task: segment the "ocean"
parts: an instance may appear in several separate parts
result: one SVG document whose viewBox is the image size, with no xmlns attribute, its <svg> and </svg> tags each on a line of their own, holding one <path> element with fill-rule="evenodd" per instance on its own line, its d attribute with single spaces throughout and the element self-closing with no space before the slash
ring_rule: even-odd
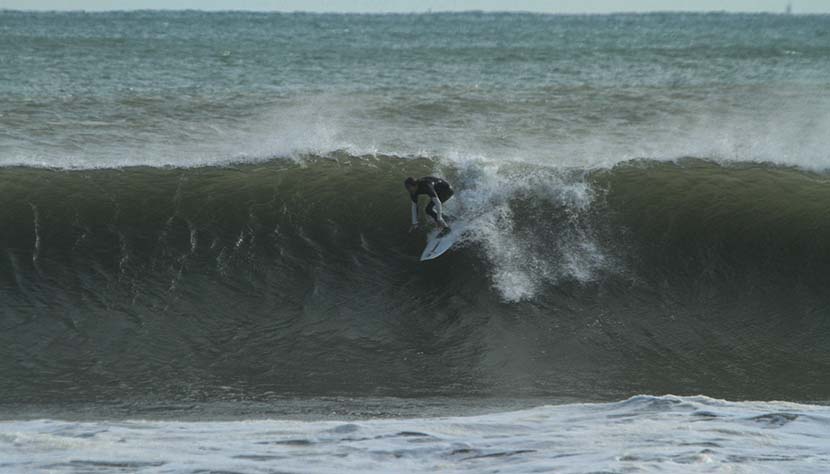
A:
<svg viewBox="0 0 830 474">
<path fill-rule="evenodd" d="M 0 472 L 119 473 L 563 472 L 568 473 L 680 472 L 827 473 L 830 467 L 830 15 L 708 14 L 563 15 L 508 13 L 341 14 L 204 12 L 37 13 L 0 11 Z M 409 233 L 409 201 L 402 180 L 427 175 L 443 176 L 457 191 L 444 210 L 470 229 L 452 250 L 433 262 L 418 262 L 426 233 Z"/>
</svg>

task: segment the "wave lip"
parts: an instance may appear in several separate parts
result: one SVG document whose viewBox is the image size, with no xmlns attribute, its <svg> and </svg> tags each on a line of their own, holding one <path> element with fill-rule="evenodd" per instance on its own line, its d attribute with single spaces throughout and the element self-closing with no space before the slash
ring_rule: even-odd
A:
<svg viewBox="0 0 830 474">
<path fill-rule="evenodd" d="M 732 402 L 705 397 L 639 396 L 618 403 L 545 406 L 522 411 L 463 417 L 353 421 L 290 421 L 268 420 L 184 422 L 137 421 L 68 422 L 53 420 L 0 422 L 0 453 L 5 461 L 2 467 L 72 472 L 79 469 L 163 469 L 167 471 L 217 470 L 237 472 L 275 468 L 301 472 L 386 472 L 404 470 L 411 472 L 476 472 L 487 471 L 514 472 L 545 471 L 584 472 L 657 469 L 670 472 L 708 472 L 714 469 L 764 470 L 771 467 L 784 472 L 821 472 L 830 460 L 830 447 L 825 441 L 830 419 L 830 407 L 778 402 Z"/>
</svg>

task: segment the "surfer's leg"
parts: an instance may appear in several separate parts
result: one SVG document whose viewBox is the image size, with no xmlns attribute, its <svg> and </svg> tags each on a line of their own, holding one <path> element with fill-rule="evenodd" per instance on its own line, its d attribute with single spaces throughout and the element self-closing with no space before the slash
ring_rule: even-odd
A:
<svg viewBox="0 0 830 474">
<path fill-rule="evenodd" d="M 426 214 L 430 216 L 434 221 L 441 229 L 439 236 L 447 233 L 450 229 L 448 225 L 443 220 L 439 220 L 438 212 L 435 209 L 435 203 L 431 201 L 427 206 L 425 210 Z"/>
<path fill-rule="evenodd" d="M 448 201 L 454 195 L 454 191 L 451 187 L 447 186 L 448 187 L 441 187 L 440 189 L 436 189 L 436 193 L 441 203 Z M 446 214 L 445 209 L 442 209 L 442 212 L 444 221 L 452 219 Z M 446 222 L 443 222 L 445 229 L 450 229 Z M 433 217 L 436 222 L 439 220 L 435 217 Z"/>
<path fill-rule="evenodd" d="M 435 208 L 435 205 L 431 200 L 425 209 L 425 213 L 428 215 L 437 223 L 437 217 L 438 217 L 437 213 L 434 208 Z"/>
</svg>

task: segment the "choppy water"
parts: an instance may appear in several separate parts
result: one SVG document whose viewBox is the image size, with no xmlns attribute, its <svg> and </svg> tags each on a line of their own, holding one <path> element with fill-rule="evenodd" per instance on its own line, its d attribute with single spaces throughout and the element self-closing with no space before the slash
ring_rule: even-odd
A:
<svg viewBox="0 0 830 474">
<path fill-rule="evenodd" d="M 0 412 L 5 449 L 24 448 L 6 470 L 53 468 L 58 470 L 197 471 L 203 467 L 176 465 L 174 449 L 151 456 L 122 449 L 113 457 L 97 456 L 100 429 L 129 441 L 139 425 L 160 436 L 180 426 L 168 421 L 121 425 L 121 418 L 256 419 L 256 410 L 279 415 L 327 416 L 333 400 L 353 400 L 359 430 L 365 418 L 490 412 L 454 435 L 437 419 L 366 422 L 367 445 L 348 434 L 326 443 L 221 447 L 219 470 L 289 468 L 309 454 L 336 468 L 385 470 L 386 454 L 412 460 L 412 470 L 559 467 L 582 473 L 593 462 L 612 473 L 630 468 L 686 472 L 685 459 L 701 470 L 726 464 L 762 472 L 780 459 L 790 472 L 821 472 L 828 455 L 809 436 L 830 436 L 821 406 L 785 405 L 802 418 L 780 415 L 778 404 L 653 398 L 590 407 L 566 405 L 515 414 L 508 410 L 555 401 L 616 401 L 640 393 L 702 394 L 720 398 L 825 403 L 830 399 L 830 175 L 830 17 L 714 14 L 571 16 L 513 14 L 333 15 L 172 12 L 64 14 L 1 11 L 0 24 Z M 446 208 L 472 230 L 455 250 L 428 265 L 417 262 L 424 235 L 406 236 L 408 205 L 401 178 L 429 174 L 445 175 L 458 191 Z M 617 413 L 623 406 L 658 403 L 671 407 L 657 417 L 631 414 L 632 428 L 650 448 L 629 457 L 604 415 L 591 415 L 573 426 L 609 441 L 576 462 L 550 443 L 526 448 L 526 436 L 560 436 L 581 412 Z M 292 436 L 318 436 L 336 422 L 185 422 L 180 444 L 283 429 Z M 687 451 L 673 429 L 721 424 L 728 444 Z M 51 432 L 76 429 L 93 434 L 76 446 L 53 450 Z M 526 433 L 514 433 L 510 419 L 545 418 Z M 724 417 L 695 417 L 700 404 L 726 410 Z M 482 442 L 488 429 L 506 432 L 508 444 Z M 756 444 L 757 432 L 772 436 L 770 457 Z M 788 421 L 759 428 L 752 416 Z M 42 415 L 82 422 L 21 421 Z M 787 453 L 790 441 L 805 445 L 804 454 Z M 355 457 L 333 464 L 327 457 L 347 452 Z M 423 452 L 409 453 L 413 441 L 425 441 Z M 410 430 L 432 434 L 395 437 Z"/>
<path fill-rule="evenodd" d="M 315 473 L 372 472 L 553 472 L 572 473 L 595 472 L 719 472 L 822 473 L 830 463 L 830 445 L 826 442 L 830 419 L 829 408 L 778 402 L 731 403 L 704 397 L 638 397 L 617 403 L 545 406 L 523 411 L 467 417 L 361 421 L 348 423 L 259 420 L 232 422 L 167 422 L 159 421 L 69 422 L 47 420 L 0 423 L 0 470 L 21 470 L 60 473 L 99 472 L 245 472 L 254 473 L 293 472 Z"/>
<path fill-rule="evenodd" d="M 342 15 L 228 13 L 182 13 L 40 14 L 5 12 L 0 16 L 1 42 L 0 148 L 3 163 L 68 167 L 104 167 L 133 164 L 179 166 L 289 156 L 299 151 L 329 152 L 335 149 L 405 155 L 424 154 L 442 159 L 480 157 L 496 161 L 542 161 L 550 165 L 600 166 L 632 158 L 675 158 L 683 156 L 791 163 L 810 167 L 827 165 L 828 85 L 830 46 L 827 16 L 680 14 L 573 16 L 516 14 Z"/>
</svg>

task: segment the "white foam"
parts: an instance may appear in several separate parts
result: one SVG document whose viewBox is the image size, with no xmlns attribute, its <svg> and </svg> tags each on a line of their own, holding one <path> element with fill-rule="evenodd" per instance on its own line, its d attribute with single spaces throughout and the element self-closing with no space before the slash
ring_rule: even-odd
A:
<svg viewBox="0 0 830 474">
<path fill-rule="evenodd" d="M 546 406 L 527 410 L 468 417 L 358 421 L 354 422 L 269 420 L 218 422 L 132 421 L 72 422 L 49 420 L 0 422 L 0 472 L 106 472 L 133 467 L 132 471 L 147 473 L 190 473 L 199 471 L 339 473 L 434 472 L 552 472 L 575 473 L 602 472 L 770 472 L 824 473 L 830 464 L 830 408 L 782 402 L 730 402 L 703 397 L 639 396 L 619 403 Z"/>
<path fill-rule="evenodd" d="M 208 116 L 196 123 L 176 122 L 166 117 L 148 118 L 147 130 L 120 129 L 117 123 L 102 131 L 88 131 L 92 138 L 79 145 L 74 135 L 86 127 L 72 123 L 56 130 L 48 142 L 34 142 L 20 130 L 9 143 L 1 143 L 0 166 L 24 165 L 63 168 L 102 168 L 140 165 L 190 167 L 216 165 L 346 151 L 357 156 L 378 154 L 407 157 L 428 156 L 455 163 L 460 157 L 505 162 L 522 162 L 556 168 L 604 169 L 633 158 L 669 160 L 690 156 L 728 162 L 767 162 L 819 171 L 830 167 L 830 100 L 820 87 L 789 85 L 780 90 L 771 85 L 757 88 L 715 88 L 710 92 L 691 90 L 695 98 L 676 98 L 671 90 L 642 91 L 642 98 L 617 101 L 612 94 L 602 100 L 588 101 L 583 109 L 573 107 L 579 97 L 565 92 L 546 94 L 544 104 L 529 105 L 496 96 L 487 100 L 504 101 L 506 112 L 469 116 L 469 104 L 460 103 L 431 119 L 409 109 L 422 103 L 416 98 L 364 94 L 316 93 L 277 98 L 263 104 L 240 120 Z M 168 130 L 158 124 L 171 122 Z"/>
<path fill-rule="evenodd" d="M 594 199 L 594 194 L 583 173 L 507 162 L 451 155 L 449 161 L 457 174 L 459 193 L 446 205 L 450 212 L 462 216 L 469 230 L 464 238 L 478 243 L 491 263 L 493 285 L 507 302 L 514 302 L 533 298 L 545 283 L 553 283 L 568 278 L 584 282 L 592 280 L 610 262 L 600 244 L 592 238 L 589 220 L 584 218 Z M 522 216 L 515 216 L 514 203 L 518 198 L 533 206 L 519 206 Z"/>
</svg>

